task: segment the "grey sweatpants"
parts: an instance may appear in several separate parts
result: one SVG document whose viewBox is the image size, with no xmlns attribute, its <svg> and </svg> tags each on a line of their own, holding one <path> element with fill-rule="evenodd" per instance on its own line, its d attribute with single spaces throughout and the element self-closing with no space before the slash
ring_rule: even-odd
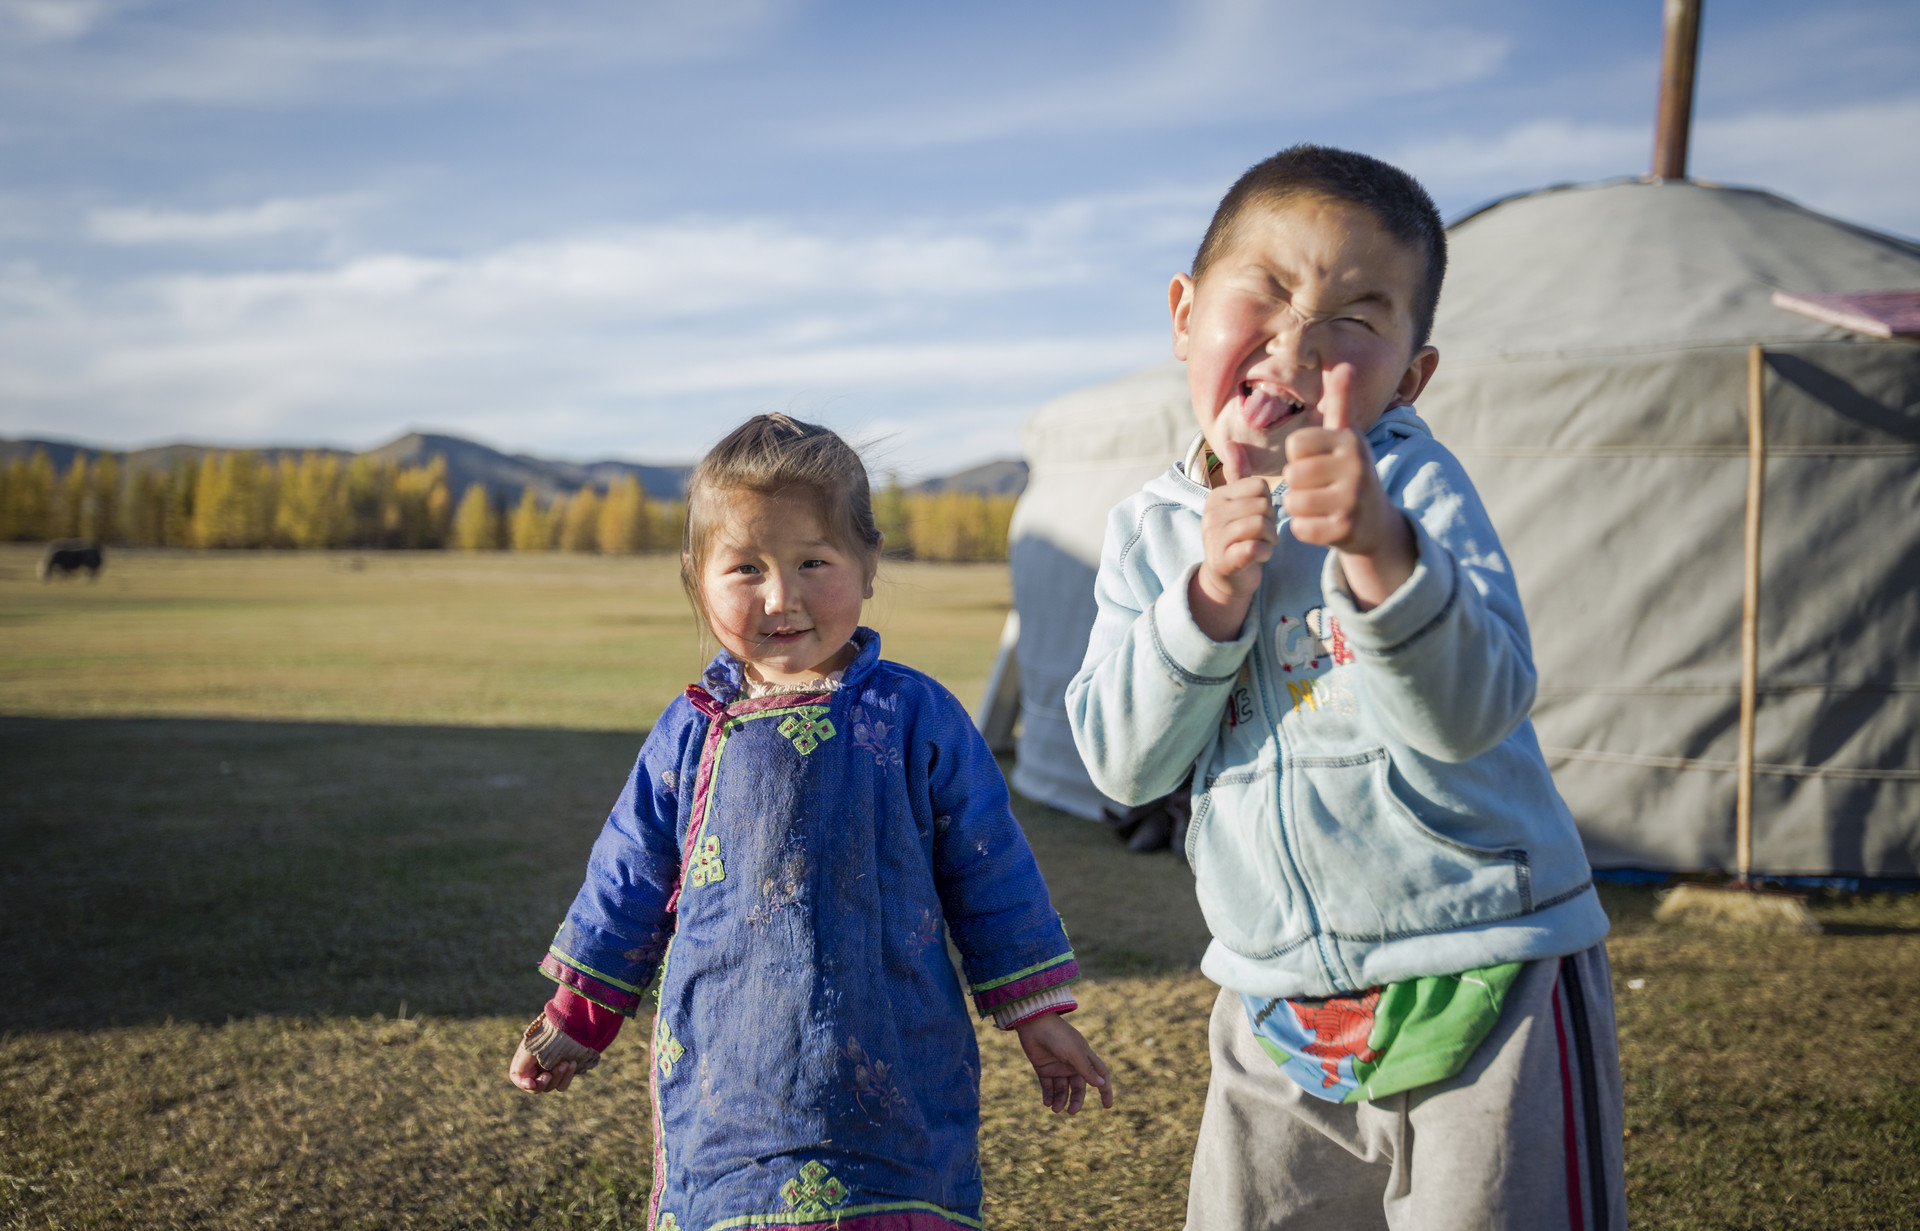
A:
<svg viewBox="0 0 1920 1231">
<path fill-rule="evenodd" d="M 1464 1069 L 1453 1078 L 1370 1102 L 1333 1104 L 1308 1095 L 1259 1047 L 1238 993 L 1222 990 L 1209 1026 L 1212 1074 L 1190 1182 L 1187 1231 L 1562 1231 L 1624 1231 L 1623 1108 L 1609 969 L 1603 944 L 1570 957 L 1529 962 L 1508 993 L 1500 1019 Z"/>
</svg>

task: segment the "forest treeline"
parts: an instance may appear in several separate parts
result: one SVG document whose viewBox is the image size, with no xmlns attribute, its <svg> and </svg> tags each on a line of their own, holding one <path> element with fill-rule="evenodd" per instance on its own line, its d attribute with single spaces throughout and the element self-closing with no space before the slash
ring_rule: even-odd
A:
<svg viewBox="0 0 1920 1231">
<path fill-rule="evenodd" d="M 78 538 L 131 546 L 202 548 L 286 548 L 435 549 L 596 552 L 610 555 L 679 550 L 684 537 L 685 502 L 651 499 L 632 476 L 547 499 L 528 487 L 516 501 L 502 505 L 477 481 L 453 498 L 442 457 L 420 466 L 314 452 L 270 458 L 245 449 L 176 458 L 169 466 L 124 467 L 112 453 L 76 454 L 63 474 L 42 449 L 0 468 L 0 542 Z M 891 556 L 944 561 L 1004 560 L 1014 497 L 959 491 L 913 493 L 895 481 L 875 492 L 875 513 Z"/>
</svg>

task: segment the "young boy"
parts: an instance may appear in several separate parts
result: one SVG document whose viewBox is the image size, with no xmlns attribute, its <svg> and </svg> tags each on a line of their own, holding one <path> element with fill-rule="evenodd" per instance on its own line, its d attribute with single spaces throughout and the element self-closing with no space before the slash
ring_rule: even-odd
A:
<svg viewBox="0 0 1920 1231">
<path fill-rule="evenodd" d="M 1213 938 L 1201 969 L 1222 987 L 1210 1026 L 1212 1076 L 1189 1188 L 1189 1231 L 1288 1228 L 1624 1229 L 1621 1095 L 1602 911 L 1573 821 L 1553 785 L 1528 718 L 1536 681 L 1518 592 L 1500 544 L 1465 472 L 1411 409 L 1440 358 L 1427 341 L 1445 267 L 1445 232 L 1430 198 L 1407 174 L 1364 155 L 1300 145 L 1252 168 L 1223 198 L 1193 264 L 1169 289 L 1173 336 L 1201 431 L 1184 461 L 1113 511 L 1097 581 L 1098 614 L 1085 663 L 1066 693 L 1075 738 L 1097 786 L 1123 804 L 1159 797 L 1195 770 L 1187 851 Z"/>
</svg>

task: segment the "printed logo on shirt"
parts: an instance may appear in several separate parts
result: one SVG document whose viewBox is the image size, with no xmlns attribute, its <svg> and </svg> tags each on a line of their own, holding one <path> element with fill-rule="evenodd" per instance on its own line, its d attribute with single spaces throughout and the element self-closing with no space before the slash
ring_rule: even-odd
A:
<svg viewBox="0 0 1920 1231">
<path fill-rule="evenodd" d="M 1225 726 L 1230 730 L 1252 721 L 1254 714 L 1250 667 L 1243 661 L 1227 702 L 1224 720 Z"/>
<path fill-rule="evenodd" d="M 1291 674 L 1302 668 L 1318 672 L 1324 663 L 1333 666 L 1347 665 L 1355 660 L 1336 619 L 1323 607 L 1315 607 L 1299 617 L 1282 615 L 1273 630 L 1281 672 Z"/>
</svg>

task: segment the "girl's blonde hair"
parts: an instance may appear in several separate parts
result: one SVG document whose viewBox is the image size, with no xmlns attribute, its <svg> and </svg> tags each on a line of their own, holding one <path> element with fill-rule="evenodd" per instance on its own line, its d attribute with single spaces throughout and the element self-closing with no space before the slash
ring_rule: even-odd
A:
<svg viewBox="0 0 1920 1231">
<path fill-rule="evenodd" d="M 866 582 L 871 583 L 878 566 L 883 537 L 875 522 L 867 472 L 858 454 L 832 430 L 774 413 L 755 416 L 726 436 L 695 466 L 688 480 L 686 532 L 681 569 L 682 585 L 702 623 L 707 619 L 700 585 L 716 529 L 725 519 L 728 493 L 749 492 L 765 497 L 792 492 L 810 496 L 832 542 L 863 560 Z"/>
</svg>

